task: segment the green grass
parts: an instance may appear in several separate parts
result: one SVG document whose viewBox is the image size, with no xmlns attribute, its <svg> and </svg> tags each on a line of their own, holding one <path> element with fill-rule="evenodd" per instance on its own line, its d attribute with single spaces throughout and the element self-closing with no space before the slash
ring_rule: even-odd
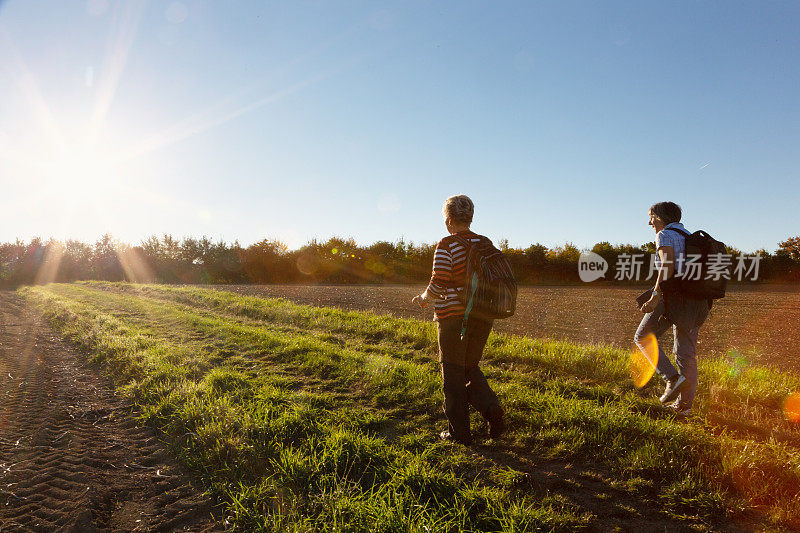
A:
<svg viewBox="0 0 800 533">
<path fill-rule="evenodd" d="M 800 454 L 797 429 L 782 421 L 777 409 L 786 394 L 800 389 L 799 377 L 753 367 L 734 374 L 722 359 L 702 364 L 698 408 L 702 416 L 689 423 L 679 423 L 657 406 L 655 383 L 638 392 L 628 380 L 626 351 L 519 337 L 491 335 L 483 369 L 504 403 L 512 432 L 506 437 L 470 448 L 439 442 L 431 436 L 443 427 L 434 325 L 372 314 L 297 305 L 284 300 L 247 297 L 206 289 L 123 284 L 91 283 L 27 288 L 22 291 L 65 336 L 85 348 L 139 409 L 143 419 L 166 433 L 180 459 L 221 499 L 238 528 L 280 531 L 493 531 L 572 530 L 595 526 L 599 520 L 635 520 L 641 513 L 614 500 L 639 502 L 663 519 L 708 528 L 738 517 L 744 509 L 771 527 L 800 523 Z"/>
</svg>

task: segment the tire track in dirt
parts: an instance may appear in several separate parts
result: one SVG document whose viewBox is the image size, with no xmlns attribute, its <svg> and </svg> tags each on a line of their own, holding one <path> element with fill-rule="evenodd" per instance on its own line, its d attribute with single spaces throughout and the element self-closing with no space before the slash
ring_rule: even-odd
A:
<svg viewBox="0 0 800 533">
<path fill-rule="evenodd" d="M 114 395 L 107 383 L 88 364 L 85 357 L 63 341 L 15 294 L 4 291 L 0 293 L 0 528 L 4 531 L 218 531 L 224 528 L 213 519 L 214 504 L 171 457 L 153 429 L 137 426 L 130 406 Z"/>
</svg>

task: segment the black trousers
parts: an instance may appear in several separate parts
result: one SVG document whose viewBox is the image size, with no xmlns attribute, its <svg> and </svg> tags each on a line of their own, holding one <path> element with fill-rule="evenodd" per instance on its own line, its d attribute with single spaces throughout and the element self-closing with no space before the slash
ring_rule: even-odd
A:
<svg viewBox="0 0 800 533">
<path fill-rule="evenodd" d="M 438 337 L 440 361 L 443 381 L 444 411 L 448 420 L 450 434 L 457 439 L 463 441 L 471 441 L 469 414 L 469 406 L 471 405 L 486 419 L 494 406 L 499 407 L 499 401 L 479 367 L 479 363 L 493 323 L 471 318 L 469 322 L 465 338 L 461 340 L 462 318 L 456 317 L 443 319 L 438 322 Z"/>
</svg>

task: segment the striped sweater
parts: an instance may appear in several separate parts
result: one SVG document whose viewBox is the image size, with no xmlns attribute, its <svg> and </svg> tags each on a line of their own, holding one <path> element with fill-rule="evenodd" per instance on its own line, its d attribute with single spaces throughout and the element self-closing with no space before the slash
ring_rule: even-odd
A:
<svg viewBox="0 0 800 533">
<path fill-rule="evenodd" d="M 459 294 L 466 284 L 466 265 L 467 251 L 463 245 L 459 242 L 459 238 L 475 243 L 487 238 L 468 230 L 443 238 L 437 245 L 434 256 L 432 277 L 426 291 L 433 297 L 434 304 L 435 320 L 440 320 L 452 317 L 463 317 L 465 312 L 465 306 L 459 299 Z"/>
</svg>

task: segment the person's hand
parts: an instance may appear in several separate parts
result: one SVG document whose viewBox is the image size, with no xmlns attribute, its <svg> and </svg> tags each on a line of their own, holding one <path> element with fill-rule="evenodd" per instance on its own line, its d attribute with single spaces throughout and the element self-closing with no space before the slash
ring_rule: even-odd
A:
<svg viewBox="0 0 800 533">
<path fill-rule="evenodd" d="M 653 295 L 650 299 L 641 306 L 640 311 L 645 314 L 653 312 L 655 308 L 659 301 L 659 295 Z"/>
<path fill-rule="evenodd" d="M 427 308 L 428 307 L 427 296 L 427 291 L 426 291 L 421 294 L 414 297 L 411 301 L 412 303 L 416 303 L 417 304 L 423 309 Z"/>
</svg>

